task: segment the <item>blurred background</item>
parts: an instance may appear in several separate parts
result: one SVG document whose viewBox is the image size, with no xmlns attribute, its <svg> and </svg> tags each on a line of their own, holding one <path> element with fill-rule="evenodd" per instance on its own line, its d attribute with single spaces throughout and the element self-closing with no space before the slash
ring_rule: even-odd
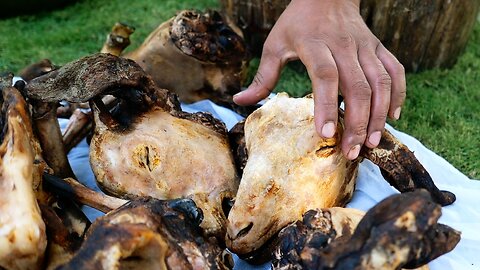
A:
<svg viewBox="0 0 480 270">
<path fill-rule="evenodd" d="M 0 12 L 0 72 L 10 71 L 16 73 L 24 67 L 45 58 L 59 65 L 99 51 L 114 22 L 124 22 L 136 28 L 135 32 L 131 37 L 132 43 L 126 51 L 138 47 L 152 30 L 182 9 L 220 9 L 220 3 L 216 0 L 164 0 L 160 1 L 148 0 L 129 1 L 123 0 L 52 0 L 48 1 L 19 0 L 15 1 L 2 1 Z M 407 98 L 400 121 L 390 122 L 394 127 L 415 137 L 435 152 L 442 156 L 470 178 L 480 179 L 480 17 L 478 17 L 465 50 L 451 69 L 435 69 L 407 75 Z M 311 91 L 310 81 L 302 64 L 298 62 L 292 62 L 285 69 L 276 91 L 285 91 L 295 96 L 302 96 Z M 258 58 L 254 58 L 250 63 L 248 84 L 258 65 Z"/>
</svg>

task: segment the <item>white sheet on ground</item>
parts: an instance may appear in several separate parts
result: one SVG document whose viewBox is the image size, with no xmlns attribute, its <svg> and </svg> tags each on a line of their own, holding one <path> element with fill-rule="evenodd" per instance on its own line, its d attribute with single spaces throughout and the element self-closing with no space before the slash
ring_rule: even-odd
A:
<svg viewBox="0 0 480 270">
<path fill-rule="evenodd" d="M 463 270 L 469 270 L 480 269 L 480 229 L 480 205 L 476 204 L 480 201 L 480 181 L 470 180 L 445 160 L 428 149 L 414 138 L 404 133 L 395 130 L 390 126 L 386 126 L 390 131 L 413 151 L 417 157 L 430 174 L 439 188 L 453 192 L 458 199 L 455 203 L 442 209 L 443 214 L 440 221 L 462 232 L 462 239 L 453 251 L 433 261 L 429 265 L 432 270 L 456 269 Z M 366 211 L 381 200 L 397 192 L 383 178 L 378 168 L 367 160 L 361 163 L 355 192 L 352 201 L 346 206 Z M 74 171 L 79 180 L 89 187 L 99 191 L 89 164 L 88 155 L 88 146 L 84 140 L 70 152 L 68 156 Z M 242 119 L 241 116 L 225 108 L 216 105 L 209 101 L 205 100 L 196 103 L 182 106 L 184 110 L 189 112 L 206 111 L 212 113 L 215 117 L 224 121 L 229 129 L 238 121 Z M 269 263 L 259 266 L 253 266 L 235 257 L 235 269 L 270 269 Z M 84 207 L 84 211 L 91 220 L 103 214 L 88 207 Z M 63 128 L 66 124 L 66 120 L 60 120 Z"/>
</svg>

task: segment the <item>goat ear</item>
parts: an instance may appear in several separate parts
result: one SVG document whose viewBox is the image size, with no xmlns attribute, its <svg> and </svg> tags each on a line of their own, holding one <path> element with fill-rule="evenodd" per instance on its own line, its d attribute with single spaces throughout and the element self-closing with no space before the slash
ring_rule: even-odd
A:
<svg viewBox="0 0 480 270">
<path fill-rule="evenodd" d="M 108 130 L 116 129 L 120 127 L 120 124 L 113 118 L 111 114 L 108 110 L 105 105 L 100 98 L 99 98 L 92 101 L 90 101 L 90 107 L 92 108 L 94 117 L 95 128 L 97 132 L 104 132 Z"/>
<path fill-rule="evenodd" d="M 115 93 L 126 94 L 131 91 L 124 91 L 134 89 L 142 90 L 142 92 L 151 93 L 157 88 L 151 78 L 143 71 L 141 67 L 132 60 L 121 58 L 108 54 L 97 53 L 93 55 L 87 56 L 72 62 L 68 63 L 60 68 L 33 79 L 27 84 L 22 92 L 28 98 L 48 103 L 53 102 L 59 102 L 63 100 L 74 103 L 85 102 L 97 96 Z"/>
<path fill-rule="evenodd" d="M 228 135 L 229 137 L 231 150 L 233 154 L 237 170 L 240 176 L 241 175 L 248 159 L 248 154 L 245 141 L 245 134 L 244 132 L 245 120 L 242 120 L 235 125 L 229 132 Z"/>
<path fill-rule="evenodd" d="M 434 201 L 444 206 L 452 204 L 456 199 L 455 195 L 448 191 L 440 191 L 436 186 L 429 174 L 415 156 L 413 152 L 409 150 L 407 146 L 402 143 L 387 130 L 384 130 L 380 143 L 376 148 L 371 149 L 364 146 L 360 155 L 370 160 L 379 167 L 384 178 L 394 187 L 401 192 L 407 192 L 422 188 L 427 190 L 431 195 Z"/>
</svg>

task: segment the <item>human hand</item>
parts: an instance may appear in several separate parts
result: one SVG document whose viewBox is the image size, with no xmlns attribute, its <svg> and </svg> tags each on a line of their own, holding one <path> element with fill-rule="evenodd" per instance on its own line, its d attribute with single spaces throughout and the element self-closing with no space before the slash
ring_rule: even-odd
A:
<svg viewBox="0 0 480 270">
<path fill-rule="evenodd" d="M 259 67 L 254 79 L 248 89 L 234 96 L 234 102 L 240 105 L 252 104 L 267 97 L 278 81 L 282 69 L 288 61 L 300 59 L 306 67 L 312 86 L 315 103 L 315 123 L 317 132 L 324 138 L 334 137 L 338 119 L 338 90 L 343 95 L 345 104 L 345 129 L 342 140 L 342 151 L 347 158 L 354 159 L 358 156 L 362 145 L 372 148 L 378 146 L 387 116 L 397 120 L 400 116 L 401 107 L 405 99 L 406 93 L 405 71 L 402 65 L 381 43 L 368 28 L 359 13 L 359 0 L 292 0 L 276 23 L 265 41 Z"/>
</svg>

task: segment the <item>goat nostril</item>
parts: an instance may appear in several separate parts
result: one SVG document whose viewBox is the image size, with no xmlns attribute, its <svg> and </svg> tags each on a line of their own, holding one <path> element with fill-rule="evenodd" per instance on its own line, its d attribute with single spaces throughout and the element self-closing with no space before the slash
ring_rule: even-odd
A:
<svg viewBox="0 0 480 270">
<path fill-rule="evenodd" d="M 240 238 L 246 235 L 251 230 L 253 226 L 253 222 L 250 222 L 248 226 L 244 228 L 239 231 L 236 237 L 236 239 Z"/>
</svg>

